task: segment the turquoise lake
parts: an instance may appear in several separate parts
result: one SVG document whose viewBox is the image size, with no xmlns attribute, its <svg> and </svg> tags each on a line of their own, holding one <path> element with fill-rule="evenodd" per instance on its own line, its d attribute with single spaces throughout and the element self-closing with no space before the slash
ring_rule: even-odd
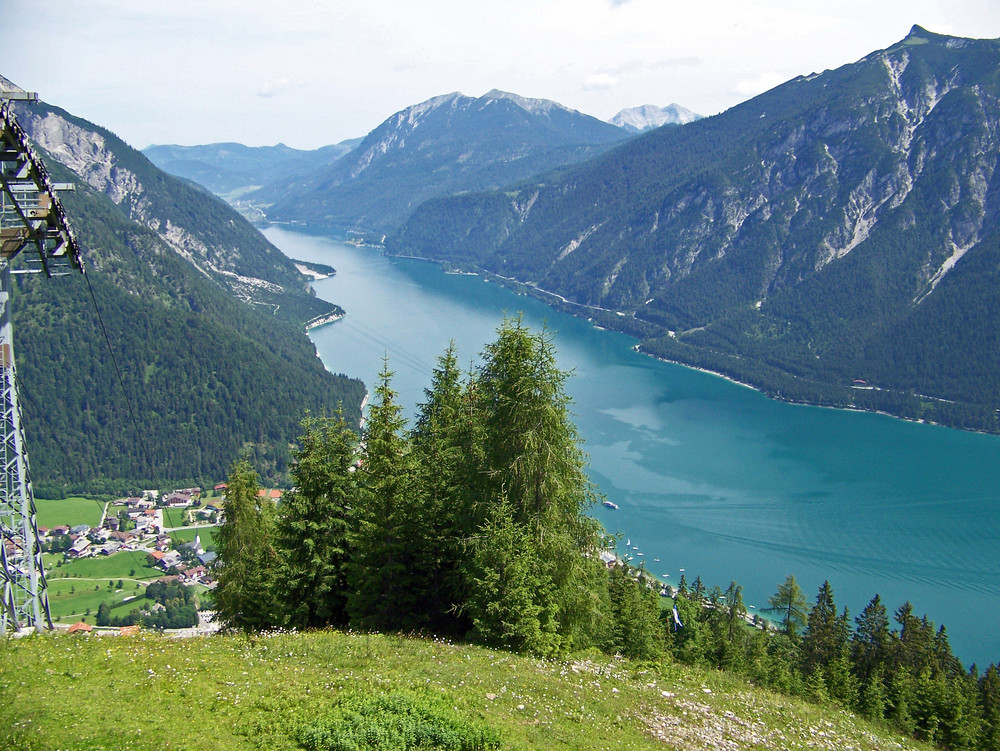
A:
<svg viewBox="0 0 1000 751">
<path fill-rule="evenodd" d="M 591 461 L 591 477 L 618 510 L 599 507 L 592 511 L 610 532 L 621 532 L 622 546 L 652 573 L 675 585 L 682 574 L 725 589 L 733 579 L 744 586 L 744 601 L 760 609 L 788 574 L 794 575 L 811 603 L 824 579 L 830 580 L 839 608 L 847 606 L 853 619 L 877 592 L 892 613 L 904 600 L 947 630 L 954 651 L 966 664 L 1000 662 L 1000 438 L 912 423 L 878 415 L 780 403 L 717 376 L 658 361 L 633 351 L 634 339 L 603 330 L 475 276 L 444 274 L 435 263 L 383 257 L 377 250 L 344 244 L 330 237 L 271 227 L 263 233 L 290 257 L 330 264 L 339 273 L 314 284 L 317 295 L 345 307 L 346 318 L 309 332 L 327 369 L 361 378 L 371 387 L 387 355 L 401 401 L 412 415 L 428 384 L 436 359 L 453 338 L 462 363 L 473 363 L 506 313 L 553 332 L 560 366 L 574 374 L 568 382 L 576 423 Z"/>
</svg>

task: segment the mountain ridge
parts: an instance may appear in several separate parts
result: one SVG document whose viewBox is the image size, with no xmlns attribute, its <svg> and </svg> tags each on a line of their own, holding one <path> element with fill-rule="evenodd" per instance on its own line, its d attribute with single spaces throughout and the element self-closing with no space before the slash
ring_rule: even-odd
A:
<svg viewBox="0 0 1000 751">
<path fill-rule="evenodd" d="M 173 175 L 186 178 L 231 201 L 274 180 L 276 174 L 283 174 L 307 172 L 320 165 L 332 163 L 355 147 L 362 139 L 357 138 L 311 150 L 294 149 L 282 143 L 271 146 L 250 147 L 237 143 L 229 142 L 192 146 L 165 144 L 152 144 L 141 152 L 161 169 Z"/>
<path fill-rule="evenodd" d="M 627 131 L 558 104 L 494 90 L 480 97 L 469 97 L 457 92 L 435 97 L 394 113 L 366 136 L 358 147 L 328 167 L 273 184 L 247 196 L 264 209 L 268 219 L 384 232 L 394 229 L 425 199 L 454 193 L 497 188 L 544 170 L 579 161 L 600 152 L 629 137 Z"/>
<path fill-rule="evenodd" d="M 84 253 L 87 283 L 76 274 L 45 281 L 30 275 L 17 277 L 13 313 L 19 379 L 31 393 L 24 407 L 35 488 L 41 496 L 57 497 L 68 490 L 120 493 L 129 488 L 190 480 L 194 482 L 224 478 L 233 459 L 244 452 L 271 482 L 279 482 L 286 468 L 303 409 L 332 411 L 341 402 L 348 420 L 357 421 L 365 388 L 360 382 L 326 372 L 303 328 L 308 319 L 340 309 L 315 297 L 306 279 L 284 255 L 222 201 L 180 179 L 165 174 L 107 130 L 42 102 L 17 108 L 17 117 L 56 180 L 77 184 L 62 199 Z M 100 334 L 107 329 L 113 350 Z"/>
<path fill-rule="evenodd" d="M 996 253 L 997 213 L 996 165 L 1000 42 L 938 36 L 916 26 L 904 40 L 832 71 L 796 78 L 725 112 L 684 126 L 647 132 L 587 162 L 495 192 L 429 201 L 386 242 L 389 251 L 435 258 L 460 267 L 476 267 L 550 291 L 589 309 L 601 323 L 639 335 L 644 351 L 721 372 L 783 398 L 877 410 L 994 431 L 1000 395 L 989 371 L 1000 364 L 990 345 L 1000 332 L 988 284 L 972 284 L 965 270 Z M 964 299 L 978 345 L 953 323 Z M 949 332 L 946 336 L 920 337 L 927 328 Z"/>
</svg>

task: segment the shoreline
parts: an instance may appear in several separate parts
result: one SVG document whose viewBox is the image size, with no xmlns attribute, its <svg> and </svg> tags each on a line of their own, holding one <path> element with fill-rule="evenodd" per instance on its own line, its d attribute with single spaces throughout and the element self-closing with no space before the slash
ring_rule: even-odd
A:
<svg viewBox="0 0 1000 751">
<path fill-rule="evenodd" d="M 595 329 L 616 331 L 636 340 L 633 351 L 658 361 L 683 367 L 695 371 L 718 377 L 731 383 L 759 393 L 771 400 L 798 406 L 847 411 L 853 413 L 878 415 L 909 423 L 949 428 L 969 433 L 985 435 L 997 435 L 988 431 L 974 428 L 950 426 L 930 419 L 908 417 L 877 409 L 866 409 L 855 406 L 820 404 L 804 400 L 798 400 L 776 395 L 761 387 L 741 381 L 734 377 L 722 372 L 657 355 L 644 350 L 640 340 L 633 335 L 620 330 L 599 325 L 592 319 L 572 310 L 597 310 L 623 318 L 627 315 L 623 312 L 571 301 L 558 294 L 513 278 L 486 271 L 482 275 L 484 279 L 494 278 L 502 285 L 512 289 L 515 285 L 524 290 L 542 293 L 535 299 L 540 299 L 544 304 L 549 304 L 542 295 L 557 299 L 564 304 L 566 313 L 578 318 L 585 318 Z M 944 402 L 950 401 L 939 397 L 924 397 Z"/>
<path fill-rule="evenodd" d="M 313 329 L 338 321 L 346 316 L 346 312 L 332 312 L 312 319 L 305 324 L 305 329 L 307 332 Z"/>
<path fill-rule="evenodd" d="M 613 331 L 624 334 L 635 340 L 634 351 L 658 361 L 675 365 L 718 377 L 736 385 L 755 391 L 772 400 L 792 405 L 870 414 L 883 416 L 909 423 L 951 428 L 965 432 L 986 435 L 996 435 L 990 431 L 975 428 L 951 426 L 931 419 L 909 417 L 877 409 L 866 409 L 848 404 L 838 405 L 823 404 L 776 395 L 764 388 L 740 380 L 723 372 L 656 355 L 644 350 L 640 339 L 614 326 L 602 326 L 584 313 L 584 311 L 597 311 L 621 318 L 628 316 L 624 312 L 572 301 L 559 294 L 546 289 L 483 269 L 469 271 L 459 268 L 446 268 L 444 261 L 417 255 L 387 253 L 384 245 L 370 244 L 386 257 L 436 263 L 444 274 L 478 276 L 487 282 L 492 280 L 519 294 L 530 294 L 556 310 L 561 310 L 572 316 L 586 320 L 596 329 Z M 940 402 L 950 401 L 939 397 L 925 397 Z M 550 300 L 559 301 L 555 305 Z"/>
</svg>

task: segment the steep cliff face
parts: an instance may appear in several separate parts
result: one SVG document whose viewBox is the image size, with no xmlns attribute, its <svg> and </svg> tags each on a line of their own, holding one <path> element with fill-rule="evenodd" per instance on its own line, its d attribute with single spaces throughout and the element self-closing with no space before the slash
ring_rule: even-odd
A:
<svg viewBox="0 0 1000 751">
<path fill-rule="evenodd" d="M 997 41 L 949 38 L 916 27 L 903 42 L 839 69 L 796 79 L 713 118 L 648 133 L 562 176 L 548 176 L 510 196 L 469 196 L 425 204 L 389 243 L 392 249 L 472 264 L 551 290 L 581 304 L 620 311 L 631 330 L 645 334 L 651 351 L 733 372 L 731 358 L 759 362 L 764 369 L 831 387 L 873 378 L 888 388 L 1000 405 L 983 358 L 963 356 L 947 346 L 920 355 L 953 372 L 947 387 L 925 367 L 902 366 L 917 355 L 899 352 L 887 338 L 916 325 L 953 325 L 928 312 L 932 299 L 952 294 L 945 282 L 974 256 L 994 253 L 998 228 L 1000 47 Z M 997 332 L 1000 321 L 979 295 L 976 310 L 966 312 L 983 332 Z M 755 379 L 776 391 L 774 374 Z M 923 375 L 902 378 L 902 370 Z"/>
<path fill-rule="evenodd" d="M 246 302 L 280 306 L 282 297 L 300 297 L 307 308 L 319 307 L 312 300 L 307 281 L 287 258 L 265 240 L 255 229 L 216 198 L 158 170 L 141 154 L 104 129 L 48 105 L 40 104 L 18 108 L 19 120 L 34 142 L 88 185 L 111 200 L 128 219 L 153 231 L 174 252 L 207 277 Z"/>
</svg>

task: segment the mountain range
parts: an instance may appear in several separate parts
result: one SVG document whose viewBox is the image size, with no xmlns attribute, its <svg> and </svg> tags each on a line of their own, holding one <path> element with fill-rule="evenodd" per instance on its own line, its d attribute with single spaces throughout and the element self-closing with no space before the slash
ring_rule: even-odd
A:
<svg viewBox="0 0 1000 751">
<path fill-rule="evenodd" d="M 142 150 L 143 154 L 158 167 L 168 173 L 194 181 L 216 194 L 232 200 L 277 179 L 292 174 L 311 171 L 333 162 L 360 144 L 360 138 L 312 150 L 298 150 L 280 143 L 274 146 L 250 147 L 236 143 L 221 143 L 192 146 L 168 145 L 152 145 Z"/>
<path fill-rule="evenodd" d="M 246 197 L 263 208 L 269 220 L 387 232 L 397 228 L 421 202 L 433 197 L 498 188 L 540 172 L 593 157 L 631 136 L 628 131 L 547 100 L 531 99 L 495 90 L 477 98 L 454 93 L 434 98 L 397 112 L 368 134 L 357 148 L 330 165 L 268 185 Z"/>
<path fill-rule="evenodd" d="M 550 102 L 494 91 L 475 99 L 454 92 L 394 113 L 343 157 L 309 170 L 307 160 L 283 171 L 286 177 L 248 195 L 269 219 L 355 229 L 384 240 L 387 252 L 421 256 L 499 276 L 574 312 L 636 336 L 649 354 L 722 373 L 784 399 L 877 410 L 969 428 L 997 431 L 1000 403 L 997 247 L 998 42 L 941 36 L 915 25 L 905 40 L 837 69 L 799 77 L 719 115 L 630 134 L 654 124 L 667 108 L 636 108 L 620 113 L 621 128 Z"/>
<path fill-rule="evenodd" d="M 782 398 L 884 411 L 995 432 L 1000 404 L 1000 224 L 1000 128 L 1000 42 L 939 36 L 916 25 L 903 41 L 839 69 L 797 78 L 719 115 L 640 135 L 588 161 L 493 191 L 432 199 L 423 204 L 386 242 L 388 252 L 423 256 L 519 281 L 553 302 L 639 337 L 644 352 L 724 373 Z"/>
<path fill-rule="evenodd" d="M 225 477 L 233 460 L 245 453 L 269 481 L 276 482 L 285 471 L 304 410 L 331 411 L 341 402 L 347 417 L 357 423 L 365 387 L 360 382 L 326 372 L 302 326 L 313 317 L 343 311 L 313 296 L 306 277 L 240 215 L 203 189 L 161 171 L 111 133 L 52 105 L 18 105 L 17 116 L 56 181 L 74 183 L 77 188 L 61 197 L 84 250 L 86 277 L 77 274 L 48 280 L 18 275 L 13 304 L 19 382 L 36 488 L 43 497 L 74 489 L 113 492 L 143 484 L 215 480 Z"/>
</svg>

